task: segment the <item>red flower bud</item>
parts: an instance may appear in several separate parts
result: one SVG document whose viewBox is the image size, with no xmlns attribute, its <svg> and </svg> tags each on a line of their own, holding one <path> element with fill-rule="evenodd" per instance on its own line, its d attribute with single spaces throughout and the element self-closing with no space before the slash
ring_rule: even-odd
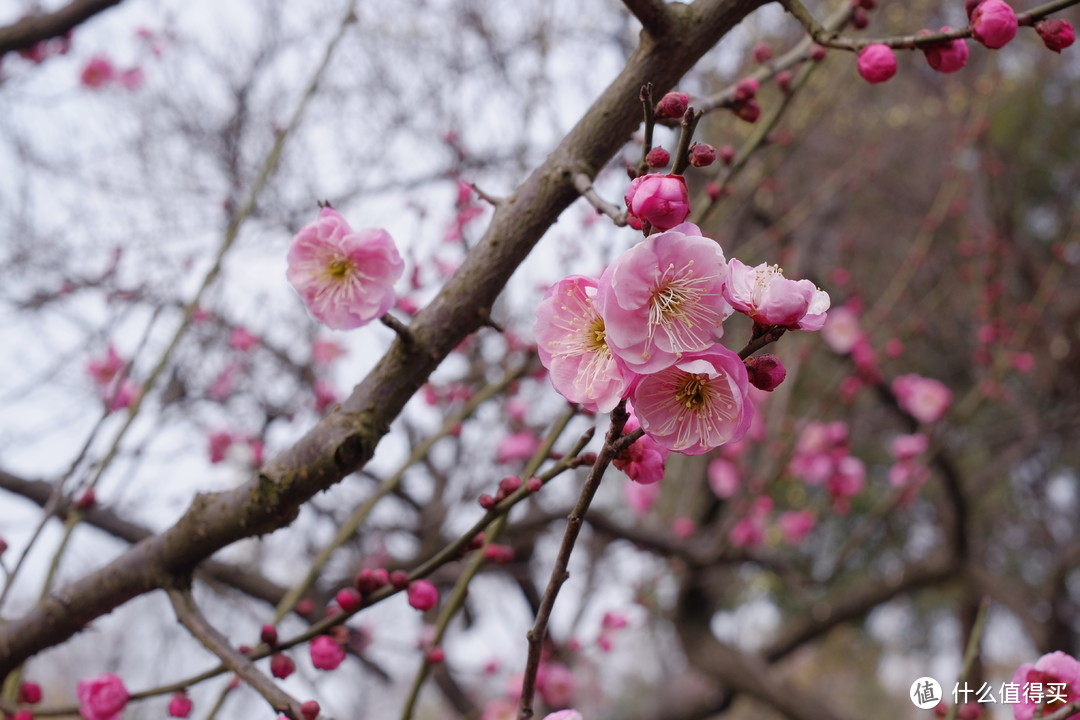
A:
<svg viewBox="0 0 1080 720">
<path fill-rule="evenodd" d="M 646 164 L 653 169 L 666 167 L 670 161 L 670 155 L 668 151 L 661 147 L 654 147 L 646 154 Z"/>
</svg>

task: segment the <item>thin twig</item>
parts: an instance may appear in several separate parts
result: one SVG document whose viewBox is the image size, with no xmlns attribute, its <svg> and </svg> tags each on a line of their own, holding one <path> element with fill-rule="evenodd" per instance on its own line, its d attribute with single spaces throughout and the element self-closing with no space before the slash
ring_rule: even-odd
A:
<svg viewBox="0 0 1080 720">
<path fill-rule="evenodd" d="M 274 681 L 256 668 L 249 657 L 241 653 L 229 643 L 228 639 L 208 622 L 196 605 L 189 588 L 179 589 L 170 587 L 168 594 L 177 617 L 181 624 L 208 649 L 221 659 L 223 664 L 238 675 L 263 697 L 277 712 L 286 714 L 295 720 L 302 719 L 301 703 L 279 688 Z"/>
<path fill-rule="evenodd" d="M 984 630 L 989 604 L 989 600 L 985 598 L 981 603 L 964 655 L 962 669 L 957 684 L 964 683 L 965 685 L 978 654 Z M 946 720 L 955 720 L 958 709 L 958 703 L 950 706 L 946 716 Z"/>
<path fill-rule="evenodd" d="M 639 177 L 648 173 L 649 168 L 647 160 L 648 154 L 652 148 L 655 127 L 654 100 L 652 92 L 653 83 L 646 83 L 641 89 L 639 97 L 643 107 L 644 121 L 644 137 L 641 158 L 636 169 L 636 176 Z"/>
<path fill-rule="evenodd" d="M 573 179 L 574 187 L 597 211 L 611 218 L 615 225 L 622 227 L 627 224 L 627 215 L 623 209 L 612 203 L 605 201 L 596 191 L 590 177 L 582 171 L 574 175 Z"/>
</svg>

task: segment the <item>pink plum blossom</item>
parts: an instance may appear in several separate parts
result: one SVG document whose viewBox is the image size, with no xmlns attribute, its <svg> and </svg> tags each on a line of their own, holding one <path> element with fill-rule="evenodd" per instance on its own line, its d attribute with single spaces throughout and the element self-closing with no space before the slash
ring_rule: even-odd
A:
<svg viewBox="0 0 1080 720">
<path fill-rule="evenodd" d="M 404 264 L 389 234 L 383 229 L 363 229 L 355 232 L 337 211 L 324 206 L 317 220 L 301 229 L 293 239 L 288 254 L 287 279 L 298 293 L 313 316 L 328 327 L 342 330 L 360 327 L 385 314 L 396 300 L 393 285 L 403 274 Z"/>
<path fill-rule="evenodd" d="M 208 441 L 209 449 L 210 462 L 216 464 L 224 460 L 228 450 L 234 442 L 232 434 L 226 431 L 219 431 L 211 434 Z"/>
<path fill-rule="evenodd" d="M 124 71 L 119 74 L 118 80 L 123 87 L 128 90 L 137 90 L 143 83 L 145 78 L 143 69 L 136 67 Z"/>
<path fill-rule="evenodd" d="M 332 340 L 316 340 L 312 342 L 311 353 L 312 362 L 317 365 L 326 366 L 330 365 L 339 358 L 346 354 L 345 348 L 340 344 Z"/>
<path fill-rule="evenodd" d="M 335 669 L 344 661 L 346 653 L 341 644 L 333 638 L 327 635 L 319 635 L 311 642 L 309 648 L 311 660 L 316 669 L 330 671 Z"/>
<path fill-rule="evenodd" d="M 608 346 L 604 322 L 594 302 L 598 291 L 596 279 L 578 275 L 565 278 L 551 287 L 538 307 L 534 330 L 537 341 L 537 351 L 555 389 L 569 401 L 582 404 L 586 409 L 608 413 L 626 396 L 634 376 Z"/>
<path fill-rule="evenodd" d="M 552 713 L 551 713 L 544 717 L 543 720 L 584 720 L 583 715 L 575 709 L 565 709 Z"/>
<path fill-rule="evenodd" d="M 777 519 L 777 524 L 780 529 L 785 541 L 789 544 L 796 545 L 802 541 L 815 527 L 816 519 L 813 513 L 809 511 L 788 511 L 780 514 Z"/>
<path fill-rule="evenodd" d="M 643 484 L 650 484 L 655 483 L 662 479 L 664 474 L 664 464 L 668 455 L 668 450 L 662 447 L 649 435 L 644 435 L 611 461 L 616 468 L 624 472 L 631 480 Z M 631 415 L 624 428 L 624 433 L 629 433 L 639 428 L 640 425 L 635 415 Z"/>
<path fill-rule="evenodd" d="M 496 459 L 497 463 L 508 463 L 526 460 L 532 457 L 540 445 L 540 441 L 536 434 L 530 431 L 522 431 L 507 436 L 498 444 Z"/>
<path fill-rule="evenodd" d="M 121 714 L 129 699 L 129 695 L 121 678 L 113 674 L 105 673 L 93 678 L 79 681 L 77 687 L 77 695 L 79 703 L 79 712 L 84 720 L 120 720 Z"/>
<path fill-rule="evenodd" d="M 414 608 L 421 611 L 426 611 L 432 609 L 438 603 L 439 595 L 438 591 L 433 584 L 425 580 L 417 580 L 410 583 L 407 590 L 408 602 Z"/>
<path fill-rule="evenodd" d="M 844 305 L 830 310 L 827 320 L 822 329 L 822 336 L 827 345 L 836 353 L 842 355 L 850 353 L 863 335 L 856 312 L 848 306 Z"/>
<path fill-rule="evenodd" d="M 891 387 L 900 408 L 922 423 L 931 423 L 941 418 L 947 411 L 952 401 L 952 393 L 942 382 L 915 374 L 908 374 L 895 378 Z"/>
<path fill-rule="evenodd" d="M 738 469 L 731 461 L 723 458 L 716 458 L 709 462 L 707 473 L 710 488 L 718 498 L 725 499 L 732 497 L 737 491 L 740 483 Z"/>
<path fill-rule="evenodd" d="M 929 65 L 936 71 L 947 74 L 955 72 L 963 68 L 967 63 L 969 52 L 965 39 L 960 38 L 923 47 L 924 54 Z M 941 27 L 941 32 L 948 32 L 953 29 L 948 26 Z"/>
<path fill-rule="evenodd" d="M 82 71 L 80 78 L 83 85 L 87 87 L 96 89 L 105 85 L 115 79 L 116 75 L 116 71 L 112 63 L 107 57 L 100 55 L 95 55 L 88 60 Z"/>
<path fill-rule="evenodd" d="M 733 257 L 728 263 L 730 275 L 723 294 L 735 310 L 746 314 L 762 325 L 777 325 L 817 331 L 824 325 L 830 302 L 828 294 L 820 290 L 809 280 L 789 280 L 783 276 L 783 270 L 777 266 L 763 263 L 755 267 L 750 267 Z"/>
<path fill-rule="evenodd" d="M 973 37 L 989 49 L 999 49 L 1012 40 L 1018 31 L 1018 21 L 1014 10 L 1003 0 L 982 0 L 971 13 L 971 25 Z"/>
<path fill-rule="evenodd" d="M 236 327 L 231 331 L 229 341 L 230 347 L 242 352 L 247 352 L 259 344 L 259 338 L 243 327 Z"/>
<path fill-rule="evenodd" d="M 317 380 L 313 386 L 313 391 L 315 398 L 315 406 L 316 412 L 322 414 L 329 407 L 338 401 L 337 394 L 332 384 L 324 380 Z"/>
<path fill-rule="evenodd" d="M 754 409 L 749 397 L 749 386 L 745 366 L 739 356 L 719 344 L 710 349 L 685 355 L 672 366 L 642 378 L 633 393 L 634 408 L 641 425 L 662 447 L 685 454 L 701 454 L 727 443 L 739 440 L 750 426 Z"/>
<path fill-rule="evenodd" d="M 632 180 L 625 196 L 629 224 L 636 229 L 641 229 L 646 221 L 654 228 L 664 231 L 683 223 L 690 212 L 689 195 L 685 180 L 682 175 L 666 174 L 648 174 Z"/>
<path fill-rule="evenodd" d="M 752 504 L 749 511 L 733 526 L 729 534 L 729 539 L 732 544 L 738 547 L 757 547 L 764 543 L 766 520 L 773 507 L 773 500 L 769 497 L 763 496 L 757 498 Z"/>
<path fill-rule="evenodd" d="M 771 392 L 783 382 L 787 374 L 786 370 L 779 358 L 770 354 L 764 354 L 759 356 L 748 358 L 745 363 L 747 368 L 749 382 L 760 391 Z"/>
<path fill-rule="evenodd" d="M 858 54 L 857 66 L 859 74 L 868 82 L 872 84 L 884 82 L 893 77 L 897 70 L 897 63 L 895 55 L 892 49 L 886 45 L 880 44 L 873 44 L 862 49 Z"/>
<path fill-rule="evenodd" d="M 569 705 L 576 689 L 576 685 L 573 672 L 564 664 L 555 662 L 546 662 L 541 664 L 538 670 L 536 681 L 536 688 L 544 702 L 550 707 L 559 707 Z"/>
<path fill-rule="evenodd" d="M 642 516 L 648 513 L 651 508 L 659 497 L 661 487 L 659 483 L 654 483 L 646 485 L 636 482 L 624 483 L 624 492 L 627 503 L 637 516 Z"/>
<path fill-rule="evenodd" d="M 722 334 L 722 322 L 731 313 L 722 293 L 728 272 L 722 249 L 713 240 L 703 237 L 696 226 L 686 223 L 663 233 L 652 235 L 623 254 L 605 270 L 600 279 L 596 303 L 604 322 L 608 347 L 637 374 L 652 373 L 671 366 L 685 354 L 708 349 Z"/>
<path fill-rule="evenodd" d="M 107 349 L 106 357 L 101 359 L 92 359 L 87 362 L 87 370 L 94 382 L 103 387 L 110 385 L 114 379 L 124 367 L 124 361 L 117 352 L 114 346 L 110 344 Z"/>
<path fill-rule="evenodd" d="M 691 518 L 683 517 L 677 517 L 672 523 L 672 532 L 675 537 L 679 539 L 685 539 L 691 537 L 696 530 L 696 524 Z"/>
<path fill-rule="evenodd" d="M 919 433 L 896 436 L 890 444 L 890 452 L 896 460 L 907 460 L 919 455 L 927 450 L 930 441 L 926 435 Z"/>
<path fill-rule="evenodd" d="M 517 704 L 509 700 L 500 698 L 492 701 L 487 704 L 484 709 L 478 720 L 516 720 L 517 716 Z"/>
<path fill-rule="evenodd" d="M 1036 710 L 1045 705 L 1043 712 L 1044 716 L 1052 714 L 1063 705 L 1080 699 L 1080 661 L 1061 651 L 1057 651 L 1042 656 L 1035 664 L 1025 663 L 1016 670 L 1012 679 L 1020 688 L 1020 702 L 1012 706 L 1016 720 L 1032 720 Z M 1040 684 L 1042 693 L 1024 692 L 1036 684 Z M 1069 720 L 1077 720 L 1080 716 L 1080 712 L 1070 716 Z M 1051 692 L 1050 684 L 1055 684 L 1054 692 Z M 1042 697 L 1042 701 L 1036 702 L 1038 696 Z"/>
</svg>

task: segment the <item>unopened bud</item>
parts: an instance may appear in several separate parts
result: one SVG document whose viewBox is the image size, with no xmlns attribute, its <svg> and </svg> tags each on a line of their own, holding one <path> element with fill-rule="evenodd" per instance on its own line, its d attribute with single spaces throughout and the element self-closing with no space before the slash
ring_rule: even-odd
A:
<svg viewBox="0 0 1080 720">
<path fill-rule="evenodd" d="M 745 102 L 738 103 L 732 108 L 736 116 L 745 121 L 751 123 L 755 123 L 759 118 L 761 114 L 761 108 L 756 99 L 752 99 Z"/>
<path fill-rule="evenodd" d="M 690 148 L 689 154 L 690 164 L 696 167 L 706 167 L 712 164 L 716 158 L 716 150 L 711 145 L 703 143 L 697 143 Z"/>
<path fill-rule="evenodd" d="M 755 387 L 764 391 L 771 392 L 782 383 L 786 376 L 786 370 L 778 358 L 770 354 L 766 354 L 750 358 L 745 361 L 749 382 Z"/>
<path fill-rule="evenodd" d="M 681 118 L 685 113 L 688 107 L 688 97 L 686 94 L 677 92 L 669 92 L 663 96 L 657 105 L 655 112 L 656 118 L 667 119 L 672 119 Z"/>
<path fill-rule="evenodd" d="M 1036 22 L 1034 26 L 1047 48 L 1058 53 L 1073 44 L 1075 40 L 1075 32 L 1073 26 L 1068 20 L 1060 19 L 1052 19 Z"/>
<path fill-rule="evenodd" d="M 654 147 L 646 154 L 646 162 L 649 167 L 654 168 L 663 168 L 667 166 L 670 161 L 670 153 L 661 147 Z"/>
</svg>

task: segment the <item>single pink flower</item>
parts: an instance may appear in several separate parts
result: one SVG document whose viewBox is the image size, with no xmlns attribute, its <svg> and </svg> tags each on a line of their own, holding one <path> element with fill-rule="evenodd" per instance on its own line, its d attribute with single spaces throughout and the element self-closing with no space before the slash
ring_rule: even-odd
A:
<svg viewBox="0 0 1080 720">
<path fill-rule="evenodd" d="M 634 376 L 608 346 L 604 321 L 594 303 L 597 293 L 597 280 L 575 274 L 551 286 L 538 308 L 534 329 L 537 342 L 537 351 L 555 390 L 569 401 L 582 404 L 589 410 L 608 413 L 626 396 Z"/>
<path fill-rule="evenodd" d="M 1034 27 L 1047 48 L 1057 53 L 1073 44 L 1075 40 L 1075 31 L 1071 23 L 1064 19 L 1049 19 L 1034 23 Z"/>
<path fill-rule="evenodd" d="M 625 196 L 625 202 L 628 209 L 628 218 L 634 228 L 641 229 L 641 222 L 647 222 L 654 228 L 664 231 L 672 228 L 685 221 L 690 212 L 689 195 L 685 179 L 680 175 L 672 175 L 649 174 L 632 180 Z"/>
<path fill-rule="evenodd" d="M 638 517 L 643 516 L 648 513 L 659 497 L 661 487 L 659 483 L 643 484 L 636 482 L 624 483 L 624 493 L 628 505 Z"/>
<path fill-rule="evenodd" d="M 603 615 L 601 625 L 604 630 L 615 630 L 627 628 L 629 624 L 627 616 L 623 612 L 615 611 L 608 611 Z"/>
<path fill-rule="evenodd" d="M 685 355 L 672 366 L 650 375 L 644 376 L 633 392 L 634 408 L 641 425 L 662 447 L 685 454 L 701 454 L 727 443 L 739 440 L 749 428 L 753 415 L 753 405 L 749 398 L 749 385 L 744 362 L 734 353 L 719 344 L 710 349 Z"/>
<path fill-rule="evenodd" d="M 236 363 L 229 363 L 215 379 L 208 390 L 208 394 L 211 399 L 218 401 L 223 401 L 231 395 L 233 388 L 235 378 L 240 368 Z"/>
<path fill-rule="evenodd" d="M 312 342 L 311 352 L 312 362 L 317 365 L 326 366 L 330 365 L 339 358 L 346 354 L 345 348 L 340 344 L 332 340 L 316 340 Z"/>
<path fill-rule="evenodd" d="M 136 383 L 129 379 L 125 379 L 120 385 L 113 390 L 107 392 L 107 403 L 109 411 L 116 411 L 130 407 L 141 391 L 141 387 Z"/>
<path fill-rule="evenodd" d="M 574 709 L 566 709 L 551 713 L 544 717 L 543 720 L 584 720 L 583 715 L 578 711 Z"/>
<path fill-rule="evenodd" d="M 664 474 L 664 464 L 669 453 L 666 449 L 662 447 L 650 436 L 646 434 L 641 437 L 612 461 L 613 466 L 625 473 L 631 480 L 643 484 L 650 484 L 655 483 L 662 479 Z M 624 427 L 624 433 L 628 433 L 640 427 L 636 417 L 632 415 Z"/>
<path fill-rule="evenodd" d="M 116 72 L 114 67 L 109 59 L 101 55 L 96 55 L 89 59 L 83 69 L 80 78 L 83 85 L 90 88 L 99 88 L 116 78 Z"/>
<path fill-rule="evenodd" d="M 666 232 L 650 236 L 627 251 L 608 267 L 600 278 L 596 304 L 604 321 L 608 347 L 634 372 L 641 374 L 651 373 L 669 367 L 685 354 L 708 349 L 722 336 L 722 322 L 731 312 L 722 292 L 729 273 L 722 250 L 713 240 L 703 237 L 696 226 L 686 223 Z"/>
<path fill-rule="evenodd" d="M 969 56 L 969 50 L 965 40 L 961 38 L 924 47 L 923 49 L 927 62 L 934 70 L 946 74 L 956 72 L 965 66 Z M 948 26 L 941 27 L 941 32 L 949 32 L 952 28 Z"/>
<path fill-rule="evenodd" d="M 686 539 L 693 535 L 696 530 L 696 524 L 691 518 L 683 517 L 677 517 L 672 523 L 672 534 L 679 539 Z"/>
<path fill-rule="evenodd" d="M 784 277 L 782 269 L 775 265 L 761 264 L 755 267 L 748 266 L 734 257 L 728 263 L 730 275 L 722 293 L 735 310 L 747 314 L 759 324 L 797 327 L 812 310 L 814 316 L 820 315 L 820 324 L 816 317 L 810 319 L 807 329 L 818 330 L 825 322 L 825 313 L 829 306 L 829 294 L 819 290 L 810 280 L 791 280 Z"/>
<path fill-rule="evenodd" d="M 490 702 L 485 706 L 483 712 L 477 720 L 516 720 L 517 716 L 517 704 L 508 700 L 500 698 Z"/>
<path fill-rule="evenodd" d="M 407 590 L 408 602 L 414 608 L 421 611 L 426 611 L 431 609 L 437 605 L 439 597 L 438 591 L 433 584 L 425 580 L 417 580 L 410 583 Z"/>
<path fill-rule="evenodd" d="M 822 336 L 827 345 L 836 353 L 842 355 L 850 353 L 863 335 L 856 312 L 846 305 L 830 309 L 827 320 L 822 329 Z"/>
<path fill-rule="evenodd" d="M 929 445 L 929 440 L 926 435 L 919 433 L 896 436 L 890 444 L 890 452 L 896 460 L 907 460 L 917 456 L 926 451 Z"/>
<path fill-rule="evenodd" d="M 573 672 L 564 664 L 555 662 L 546 662 L 541 664 L 538 670 L 536 681 L 536 688 L 546 705 L 550 707 L 559 707 L 569 705 L 576 689 L 576 685 Z"/>
<path fill-rule="evenodd" d="M 338 401 L 337 394 L 332 384 L 324 380 L 317 380 L 313 386 L 313 390 L 315 398 L 315 406 L 316 412 L 320 414 L 324 413 L 326 409 Z"/>
<path fill-rule="evenodd" d="M 346 653 L 341 644 L 332 637 L 325 635 L 319 635 L 311 642 L 309 648 L 311 660 L 315 668 L 328 671 L 336 669 L 345 659 Z"/>
<path fill-rule="evenodd" d="M 209 440 L 209 454 L 211 463 L 219 463 L 225 459 L 227 451 L 233 443 L 234 439 L 231 433 L 224 431 L 218 431 L 210 435 Z"/>
<path fill-rule="evenodd" d="M 143 70 L 139 67 L 135 67 L 121 72 L 118 78 L 121 85 L 128 90 L 135 90 L 142 86 L 145 78 Z"/>
<path fill-rule="evenodd" d="M 738 547 L 757 547 L 764 543 L 767 516 L 772 511 L 773 503 L 771 497 L 761 496 L 754 501 L 749 510 L 732 528 L 729 534 L 729 539 L 732 544 Z"/>
<path fill-rule="evenodd" d="M 1045 654 L 1033 665 L 1029 663 L 1022 664 L 1013 675 L 1012 682 L 1020 686 L 1020 702 L 1012 707 L 1016 720 L 1031 720 L 1037 709 L 1043 708 L 1043 716 L 1050 715 L 1064 705 L 1080 699 L 1080 661 L 1061 651 Z M 1078 720 L 1080 713 L 1070 715 L 1069 720 Z"/>
<path fill-rule="evenodd" d="M 243 327 L 236 327 L 230 332 L 229 344 L 231 348 L 244 352 L 249 351 L 259 344 L 259 338 Z"/>
<path fill-rule="evenodd" d="M 786 543 L 793 545 L 797 545 L 812 531 L 816 524 L 816 519 L 813 513 L 809 511 L 788 511 L 780 514 L 776 520 Z"/>
<path fill-rule="evenodd" d="M 332 329 L 352 329 L 364 325 L 385 314 L 394 303 L 395 297 L 393 286 L 403 273 L 404 264 L 389 234 L 383 229 L 365 229 L 355 232 L 335 209 L 324 207 L 317 220 L 301 229 L 293 239 L 288 254 L 287 278 L 314 317 Z"/>
<path fill-rule="evenodd" d="M 168 715 L 171 717 L 186 718 L 190 716 L 193 708 L 193 704 L 189 697 L 183 692 L 178 692 L 173 694 L 168 707 Z"/>
<path fill-rule="evenodd" d="M 106 357 L 102 359 L 92 359 L 87 362 L 87 370 L 96 384 L 103 387 L 109 386 L 123 368 L 125 363 L 116 350 L 114 346 L 110 344 L 107 349 Z"/>
<path fill-rule="evenodd" d="M 723 458 L 716 458 L 709 462 L 707 473 L 710 488 L 718 498 L 726 499 L 734 496 L 740 485 L 738 469 L 731 461 Z"/>
<path fill-rule="evenodd" d="M 857 66 L 859 74 L 868 82 L 872 84 L 884 82 L 893 77 L 898 69 L 895 54 L 890 47 L 880 44 L 874 44 L 863 48 L 858 55 Z"/>
<path fill-rule="evenodd" d="M 942 382 L 915 374 L 908 374 L 895 378 L 891 387 L 900 408 L 922 423 L 931 423 L 941 418 L 947 411 L 952 401 L 952 393 Z"/>
<path fill-rule="evenodd" d="M 999 49 L 1012 40 L 1018 31 L 1018 21 L 1014 11 L 1004 0 L 983 0 L 973 10 L 970 17 L 973 37 L 989 49 Z"/>
<path fill-rule="evenodd" d="M 530 431 L 523 431 L 506 436 L 498 445 L 496 459 L 497 463 L 508 463 L 526 460 L 532 457 L 540 445 L 540 441 L 536 434 Z"/>
<path fill-rule="evenodd" d="M 113 674 L 105 673 L 94 678 L 79 681 L 77 687 L 77 695 L 79 703 L 79 712 L 84 720 L 120 720 L 121 714 L 129 699 L 129 694 L 124 685 L 122 679 Z"/>
</svg>

